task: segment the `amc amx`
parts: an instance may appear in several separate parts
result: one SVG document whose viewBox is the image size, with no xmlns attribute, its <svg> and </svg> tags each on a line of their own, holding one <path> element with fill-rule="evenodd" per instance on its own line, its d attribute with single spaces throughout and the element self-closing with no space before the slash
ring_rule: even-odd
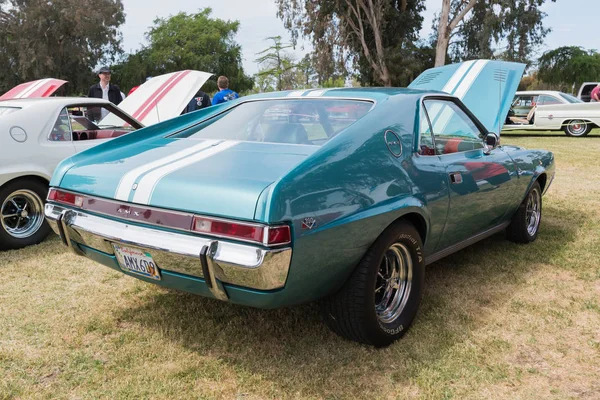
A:
<svg viewBox="0 0 600 400">
<path fill-rule="evenodd" d="M 386 346 L 403 335 L 414 320 L 423 292 L 425 266 L 501 230 L 514 242 L 529 243 L 537 238 L 542 212 L 542 197 L 554 177 L 553 153 L 498 145 L 498 136 L 490 132 L 501 128 L 523 70 L 523 65 L 480 60 L 425 71 L 408 89 L 379 88 L 312 90 L 255 95 L 185 115 L 132 133 L 76 155 L 62 162 L 53 176 L 45 213 L 53 228 L 73 252 L 144 281 L 234 303 L 263 308 L 275 308 L 319 300 L 327 325 L 343 337 L 375 346 Z"/>
</svg>

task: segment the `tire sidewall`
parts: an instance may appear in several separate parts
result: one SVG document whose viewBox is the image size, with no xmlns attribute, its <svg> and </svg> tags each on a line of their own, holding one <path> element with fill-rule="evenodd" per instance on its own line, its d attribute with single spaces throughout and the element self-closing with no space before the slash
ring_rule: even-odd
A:
<svg viewBox="0 0 600 400">
<path fill-rule="evenodd" d="M 524 208 L 523 213 L 523 219 L 522 224 L 525 234 L 528 238 L 530 242 L 535 241 L 538 235 L 541 226 L 543 214 L 543 198 L 540 184 L 536 181 L 533 185 L 528 193 L 523 205 Z M 533 235 L 529 234 L 527 227 L 528 226 L 527 219 L 526 207 L 530 197 L 535 190 L 539 191 L 538 192 L 540 201 L 539 206 L 539 210 L 540 214 L 538 223 L 536 231 Z"/>
<path fill-rule="evenodd" d="M 385 231 L 372 247 L 373 253 L 377 255 L 371 264 L 365 287 L 365 306 L 364 315 L 368 335 L 375 346 L 379 347 L 388 345 L 403 336 L 413 321 L 419 308 L 422 296 L 424 280 L 424 258 L 422 242 L 418 233 L 412 225 L 405 223 L 400 223 L 392 226 Z M 404 244 L 409 250 L 412 257 L 413 265 L 411 288 L 409 297 L 400 315 L 392 323 L 383 323 L 377 316 L 375 308 L 375 291 L 379 267 L 388 248 L 396 242 Z"/>
<path fill-rule="evenodd" d="M 31 245 L 39 243 L 46 238 L 50 231 L 48 223 L 44 220 L 40 227 L 35 233 L 28 237 L 19 239 L 12 236 L 4 230 L 3 226 L 0 223 L 0 250 L 19 249 Z M 20 179 L 9 183 L 0 188 L 0 207 L 6 198 L 16 191 L 25 189 L 34 192 L 41 200 L 44 205 L 48 190 L 48 186 L 37 180 L 25 179 Z"/>
<path fill-rule="evenodd" d="M 585 129 L 583 133 L 576 134 L 571 131 L 571 124 L 575 121 L 569 121 L 565 127 L 565 132 L 568 136 L 575 137 L 580 137 L 585 136 L 589 133 L 591 129 L 591 125 L 587 122 L 585 121 L 581 121 L 580 125 L 585 125 Z"/>
</svg>

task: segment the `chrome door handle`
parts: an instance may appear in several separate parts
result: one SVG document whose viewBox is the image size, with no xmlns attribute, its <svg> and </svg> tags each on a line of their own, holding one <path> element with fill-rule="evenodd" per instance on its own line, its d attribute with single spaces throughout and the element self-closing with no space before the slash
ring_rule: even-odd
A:
<svg viewBox="0 0 600 400">
<path fill-rule="evenodd" d="M 461 184 L 463 181 L 462 176 L 460 172 L 454 172 L 449 174 L 451 183 L 454 184 Z"/>
</svg>

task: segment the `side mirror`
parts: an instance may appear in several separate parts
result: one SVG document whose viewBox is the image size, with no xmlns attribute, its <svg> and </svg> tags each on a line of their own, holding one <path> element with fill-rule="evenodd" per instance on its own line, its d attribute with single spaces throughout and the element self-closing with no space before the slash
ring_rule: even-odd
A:
<svg viewBox="0 0 600 400">
<path fill-rule="evenodd" d="M 500 143 L 500 139 L 498 135 L 497 134 L 492 132 L 489 132 L 485 135 L 484 140 L 484 150 L 485 154 L 490 154 L 491 151 L 498 147 Z"/>
</svg>

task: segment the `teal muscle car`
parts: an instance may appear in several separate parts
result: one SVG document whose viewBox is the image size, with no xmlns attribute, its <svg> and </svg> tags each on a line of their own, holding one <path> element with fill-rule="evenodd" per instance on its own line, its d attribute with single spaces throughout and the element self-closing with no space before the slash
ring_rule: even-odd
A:
<svg viewBox="0 0 600 400">
<path fill-rule="evenodd" d="M 276 308 L 319 300 L 326 323 L 335 332 L 348 339 L 383 347 L 402 336 L 415 318 L 423 290 L 425 266 L 501 230 L 514 242 L 527 243 L 536 239 L 541 219 L 542 197 L 554 177 L 553 153 L 499 145 L 499 137 L 492 132 L 501 128 L 523 70 L 523 65 L 480 60 L 425 71 L 409 88 L 355 88 L 296 91 L 254 95 L 192 113 L 127 134 L 64 160 L 52 178 L 45 214 L 52 227 L 73 252 L 144 281 L 225 301 L 261 308 Z"/>
</svg>

